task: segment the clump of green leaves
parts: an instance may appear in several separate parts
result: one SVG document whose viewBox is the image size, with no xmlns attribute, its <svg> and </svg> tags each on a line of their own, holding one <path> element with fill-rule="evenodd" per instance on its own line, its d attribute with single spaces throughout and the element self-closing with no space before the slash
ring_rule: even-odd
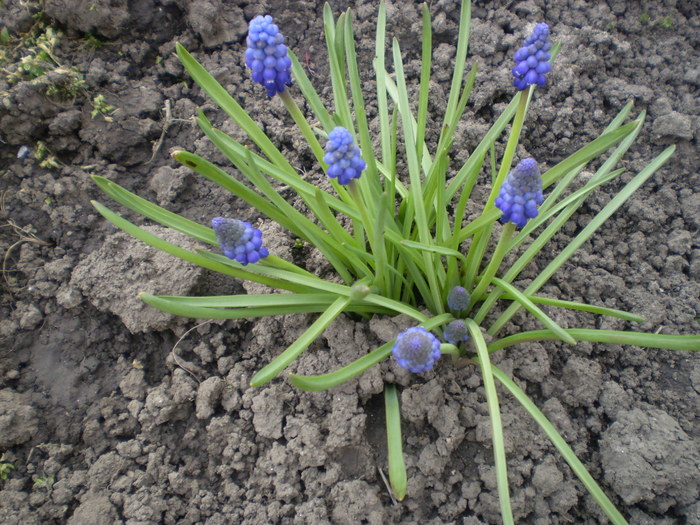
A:
<svg viewBox="0 0 700 525">
<path fill-rule="evenodd" d="M 34 151 L 34 155 L 35 159 L 39 161 L 39 165 L 43 168 L 48 169 L 59 169 L 59 161 L 48 148 L 44 141 L 37 141 L 36 146 Z"/>
<path fill-rule="evenodd" d="M 93 109 L 91 112 L 91 118 L 93 119 L 98 116 L 102 116 L 106 121 L 111 121 L 114 119 L 110 116 L 117 108 L 107 103 L 106 99 L 103 94 L 99 94 L 94 97 L 92 103 Z"/>
<path fill-rule="evenodd" d="M 2 65 L 9 83 L 13 84 L 23 80 L 29 80 L 39 77 L 61 65 L 53 53 L 63 36 L 62 32 L 50 26 L 43 18 L 39 18 L 28 33 L 19 38 L 16 45 L 10 50 L 6 50 L 2 59 Z M 12 40 L 5 27 L 5 33 L 2 39 L 6 47 L 12 44 Z"/>
<path fill-rule="evenodd" d="M 32 488 L 36 490 L 37 489 L 43 489 L 51 493 L 51 491 L 55 482 L 55 477 L 44 474 L 41 475 L 34 478 L 34 482 Z"/>
<path fill-rule="evenodd" d="M 9 477 L 11 473 L 15 468 L 14 464 L 6 460 L 5 453 L 0 458 L 0 481 L 6 481 Z"/>
<path fill-rule="evenodd" d="M 666 29 L 672 29 L 674 24 L 674 21 L 672 16 L 665 16 L 657 20 L 657 23 L 661 28 Z"/>
</svg>

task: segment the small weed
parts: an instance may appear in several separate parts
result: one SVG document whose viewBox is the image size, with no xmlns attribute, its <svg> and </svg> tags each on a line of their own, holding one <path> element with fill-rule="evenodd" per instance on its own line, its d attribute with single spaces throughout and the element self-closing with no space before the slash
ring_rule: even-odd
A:
<svg viewBox="0 0 700 525">
<path fill-rule="evenodd" d="M 69 68 L 62 66 L 53 71 L 58 74 L 55 78 L 58 80 L 49 82 L 46 89 L 46 95 L 51 98 L 63 100 L 71 100 L 76 98 L 87 89 L 87 85 L 80 72 L 76 67 Z"/>
<path fill-rule="evenodd" d="M 34 480 L 33 489 L 46 489 L 49 493 L 52 489 L 53 485 L 55 482 L 55 478 L 52 476 L 47 476 L 45 473 L 44 475 L 35 477 Z"/>
<path fill-rule="evenodd" d="M 97 117 L 98 115 L 102 115 L 105 120 L 110 122 L 114 119 L 110 116 L 116 109 L 116 108 L 107 103 L 104 95 L 100 94 L 92 100 L 93 109 L 91 113 L 91 118 L 93 119 Z"/>
<path fill-rule="evenodd" d="M 105 43 L 101 40 L 93 33 L 87 33 L 85 37 L 85 41 L 84 48 L 96 50 L 104 47 Z"/>
<path fill-rule="evenodd" d="M 48 149 L 46 145 L 43 141 L 38 141 L 35 148 L 34 155 L 35 159 L 39 161 L 39 165 L 43 168 L 48 169 L 57 169 L 60 167 L 59 163 L 57 159 Z"/>
<path fill-rule="evenodd" d="M 5 460 L 5 454 L 0 458 L 0 480 L 4 481 L 8 479 L 11 473 L 15 468 L 14 464 Z"/>
<path fill-rule="evenodd" d="M 647 12 L 644 12 L 639 16 L 639 20 L 642 25 L 646 25 L 649 24 L 651 19 L 649 14 Z"/>
<path fill-rule="evenodd" d="M 672 29 L 674 24 L 673 18 L 671 16 L 667 16 L 661 18 L 657 20 L 657 24 L 663 29 Z"/>
<path fill-rule="evenodd" d="M 61 32 L 49 26 L 42 20 L 38 20 L 29 32 L 21 40 L 19 44 L 15 49 L 16 53 L 4 53 L 2 66 L 5 66 L 6 77 L 8 82 L 13 84 L 23 80 L 29 80 L 39 77 L 61 65 L 53 53 L 63 35 Z M 27 53 L 19 58 L 18 53 Z M 8 44 L 10 40 L 8 32 L 7 37 Z"/>
</svg>

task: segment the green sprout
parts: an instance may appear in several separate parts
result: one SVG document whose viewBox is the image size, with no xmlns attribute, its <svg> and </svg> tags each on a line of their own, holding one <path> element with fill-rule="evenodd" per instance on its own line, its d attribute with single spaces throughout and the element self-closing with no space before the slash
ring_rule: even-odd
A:
<svg viewBox="0 0 700 525">
<path fill-rule="evenodd" d="M 4 453 L 0 459 L 0 480 L 5 481 L 10 477 L 11 471 L 15 469 L 14 464 L 5 460 L 5 456 Z"/>
<path fill-rule="evenodd" d="M 642 12 L 639 17 L 639 20 L 641 24 L 645 25 L 649 24 L 651 19 L 649 13 L 645 12 Z"/>
<path fill-rule="evenodd" d="M 41 20 L 36 23 L 18 48 L 22 52 L 27 53 L 16 61 L 16 69 L 7 75 L 8 82 L 15 83 L 24 80 L 30 80 L 44 75 L 61 64 L 53 53 L 63 35 L 61 32 L 47 25 Z M 9 57 L 4 57 L 6 63 Z"/>
<path fill-rule="evenodd" d="M 53 476 L 49 476 L 45 474 L 34 478 L 34 482 L 32 488 L 35 489 L 44 489 L 51 493 L 51 491 L 55 482 L 55 478 Z"/>
<path fill-rule="evenodd" d="M 91 118 L 93 119 L 100 115 L 107 121 L 111 122 L 114 119 L 110 116 L 116 109 L 116 108 L 107 103 L 105 98 L 103 94 L 99 94 L 92 100 L 93 109 L 91 112 Z"/>
<path fill-rule="evenodd" d="M 667 16 L 661 18 L 657 20 L 657 24 L 662 28 L 665 29 L 672 29 L 674 24 L 674 21 L 672 16 Z"/>
<path fill-rule="evenodd" d="M 236 319 L 295 313 L 319 314 L 300 337 L 252 377 L 251 386 L 258 387 L 276 379 L 341 315 L 405 315 L 414 320 L 415 326 L 338 370 L 319 370 L 317 375 L 288 374 L 291 384 L 304 391 L 322 391 L 345 383 L 394 354 L 400 367 L 413 358 L 397 355 L 398 340 L 422 356 L 443 356 L 454 364 L 474 363 L 481 372 L 491 423 L 496 480 L 503 523 L 513 523 L 497 384 L 517 400 L 540 426 L 612 523 L 627 523 L 561 435 L 525 392 L 489 359 L 494 352 L 536 341 L 557 341 L 571 346 L 583 341 L 680 350 L 700 350 L 700 337 L 561 326 L 541 308 L 581 311 L 635 323 L 644 321 L 635 313 L 540 295 L 541 288 L 672 155 L 675 147 L 668 147 L 638 172 L 628 173 L 619 165 L 641 131 L 646 113 L 633 114 L 631 101 L 608 124 L 598 137 L 543 173 L 526 158 L 513 168 L 532 99 L 561 48 L 538 40 L 544 55 L 529 65 L 530 43 L 517 51 L 513 73 L 518 91 L 462 165 L 455 165 L 450 152 L 476 78 L 477 64 L 467 65 L 471 2 L 462 1 L 456 58 L 445 112 L 435 131 L 436 141 L 428 140 L 432 39 L 431 19 L 427 6 L 423 6 L 422 63 L 418 86 L 409 85 L 398 40 L 386 41 L 386 3 L 379 3 L 374 56 L 374 92 L 364 92 L 357 59 L 351 9 L 335 18 L 328 3 L 323 14 L 334 106 L 329 111 L 294 53 L 276 39 L 270 52 L 245 54 L 255 82 L 263 84 L 270 96 L 278 95 L 316 158 L 312 169 L 330 176 L 330 191 L 309 183 L 225 88 L 178 43 L 177 55 L 191 77 L 258 148 L 253 149 L 216 128 L 201 111 L 197 119 L 200 129 L 239 171 L 236 178 L 199 155 L 175 150 L 173 158 L 248 203 L 300 241 L 317 247 L 335 273 L 329 281 L 260 247 L 260 231 L 241 221 L 213 216 L 213 229 L 169 211 L 130 192 L 104 177 L 93 176 L 95 183 L 116 202 L 160 224 L 183 233 L 209 247 L 192 251 L 179 247 L 134 224 L 97 201 L 92 204 L 107 220 L 144 242 L 174 256 L 225 275 L 267 285 L 280 293 L 207 297 L 139 296 L 148 304 L 169 313 L 201 319 Z M 390 486 L 397 500 L 407 495 L 408 478 L 403 457 L 397 386 L 386 384 L 385 397 Z M 594 192 L 602 190 L 611 199 L 548 263 L 541 262 L 541 252 Z M 504 204 L 518 184 L 539 184 L 523 203 L 538 202 L 524 220 L 516 206 Z M 514 315 L 525 310 L 539 325 L 539 329 L 503 335 Z M 491 171 L 489 195 L 481 200 L 472 192 L 483 170 Z M 279 194 L 280 184 L 289 187 L 307 207 L 302 212 Z M 516 284 L 533 260 L 542 270 L 524 288 Z M 377 107 L 378 137 L 370 126 L 367 107 Z M 254 63 L 275 55 L 279 61 L 268 72 Z M 305 116 L 294 98 L 302 98 L 312 114 Z M 259 17 L 250 22 L 269 27 L 273 20 Z M 593 177 L 577 182 L 583 171 L 594 171 Z M 294 83 L 289 87 L 286 56 Z M 418 92 L 414 108 L 409 93 Z"/>
<path fill-rule="evenodd" d="M 53 80 L 46 86 L 46 95 L 52 98 L 63 100 L 72 100 L 85 93 L 87 88 L 87 85 L 80 71 L 76 67 L 69 68 L 62 66 L 54 69 L 55 75 L 51 75 Z"/>
<path fill-rule="evenodd" d="M 46 145 L 43 141 L 37 141 L 36 146 L 34 151 L 34 155 L 35 159 L 39 161 L 39 165 L 44 168 L 49 169 L 57 169 L 60 167 L 58 159 L 51 153 Z"/>
<path fill-rule="evenodd" d="M 87 33 L 85 37 L 85 48 L 94 50 L 101 49 L 106 44 L 98 37 L 92 33 Z"/>
</svg>

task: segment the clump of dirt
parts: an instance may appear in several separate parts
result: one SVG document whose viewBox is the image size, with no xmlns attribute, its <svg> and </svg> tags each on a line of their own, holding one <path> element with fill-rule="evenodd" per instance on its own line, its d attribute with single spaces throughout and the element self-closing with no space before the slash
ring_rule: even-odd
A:
<svg viewBox="0 0 700 525">
<path fill-rule="evenodd" d="M 300 170 L 315 178 L 320 173 L 282 104 L 252 83 L 242 60 L 247 21 L 259 14 L 271 13 L 332 111 L 322 30 L 322 2 L 305 0 L 284 5 L 269 1 L 235 5 L 217 0 L 112 0 L 108 6 L 86 0 L 37 0 L 0 7 L 11 45 L 1 45 L 0 110 L 2 296 L 0 300 L 0 449 L 0 504 L 7 523 L 301 523 L 494 523 L 500 520 L 487 407 L 482 383 L 475 369 L 454 369 L 446 361 L 424 375 L 410 375 L 389 361 L 331 392 L 299 393 L 281 379 L 257 390 L 247 386 L 252 375 L 302 333 L 313 317 L 306 315 L 203 323 L 199 320 L 174 320 L 138 303 L 134 294 L 142 289 L 167 294 L 225 294 L 245 292 L 244 285 L 153 252 L 118 232 L 96 213 L 89 200 L 97 199 L 139 224 L 146 222 L 103 197 L 89 176 L 99 174 L 202 225 L 215 216 L 233 216 L 262 225 L 280 257 L 301 259 L 323 272 L 309 246 L 299 246 L 240 200 L 177 165 L 169 153 L 175 148 L 191 150 L 236 174 L 191 121 L 199 107 L 215 124 L 238 139 L 242 135 L 187 78 L 173 51 L 179 41 L 230 91 Z M 518 154 L 552 166 L 595 137 L 630 99 L 648 122 L 623 164 L 631 174 L 644 167 L 666 144 L 677 144 L 677 153 L 542 290 L 545 295 L 632 311 L 647 319 L 642 326 L 547 310 L 561 325 L 698 334 L 700 311 L 700 117 L 699 6 L 694 2 L 553 2 L 537 1 L 475 3 L 469 59 L 480 66 L 472 102 L 458 128 L 453 165 L 459 167 L 512 96 L 511 55 L 533 23 L 545 21 L 563 46 L 547 85 L 535 94 Z M 538 343 L 512 348 L 495 356 L 495 362 L 529 393 L 627 518 L 634 523 L 700 522 L 698 498 L 700 361 L 696 355 L 613 345 Z M 514 514 L 519 523 L 596 522 L 605 518 L 548 440 L 514 400 L 501 394 Z M 298 373 L 323 373 L 342 366 L 393 337 L 406 320 L 377 318 L 369 323 L 342 317 L 292 367 Z M 409 497 L 394 505 L 378 470 L 386 468 L 382 391 L 384 380 L 400 385 Z M 448 93 L 460 2 L 441 0 L 432 5 L 434 46 L 429 125 L 438 126 Z M 399 38 L 411 84 L 420 76 L 420 5 L 392 2 L 388 6 L 389 33 Z M 334 13 L 352 6 L 364 85 L 370 91 L 376 1 L 334 1 Z M 589 200 L 544 255 L 524 273 L 518 287 L 533 277 L 610 199 L 604 190 Z M 51 54 L 39 60 L 44 73 L 16 75 L 22 56 L 39 56 L 39 43 L 51 41 Z M 519 314 L 507 330 L 538 329 L 533 319 Z"/>
</svg>

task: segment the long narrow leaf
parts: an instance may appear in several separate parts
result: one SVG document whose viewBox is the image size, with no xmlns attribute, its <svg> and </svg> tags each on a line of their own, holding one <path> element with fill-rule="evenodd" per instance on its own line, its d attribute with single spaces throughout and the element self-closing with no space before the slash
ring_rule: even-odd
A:
<svg viewBox="0 0 700 525">
<path fill-rule="evenodd" d="M 211 228 L 201 225 L 169 211 L 128 191 L 112 181 L 99 176 L 92 176 L 93 181 L 109 196 L 117 202 L 132 210 L 161 224 L 181 232 L 194 238 L 212 245 L 217 245 L 216 236 Z"/>
<path fill-rule="evenodd" d="M 688 351 L 700 351 L 700 335 L 671 335 L 643 333 L 624 331 L 589 329 L 564 329 L 575 340 L 584 341 L 630 345 L 652 348 Z M 560 338 L 548 330 L 536 330 L 523 332 L 499 339 L 489 344 L 489 352 L 493 352 L 507 347 L 531 341 L 555 340 Z"/>
<path fill-rule="evenodd" d="M 407 487 L 407 477 L 403 454 L 399 403 L 395 385 L 387 384 L 385 387 L 385 405 L 389 474 L 389 480 L 395 497 L 400 501 L 405 498 Z"/>
<path fill-rule="evenodd" d="M 253 376 L 250 383 L 254 388 L 265 384 L 275 378 L 295 360 L 326 328 L 330 325 L 332 321 L 346 309 L 352 299 L 348 297 L 339 297 L 297 340 L 271 362 Z"/>
<path fill-rule="evenodd" d="M 492 366 L 490 362 L 486 344 L 479 326 L 470 319 L 466 319 L 466 323 L 473 340 L 477 349 L 478 363 L 481 369 L 489 414 L 491 423 L 497 486 L 503 523 L 507 525 L 514 523 L 512 514 L 509 491 L 507 469 L 507 465 L 499 405 L 497 394 L 493 377 Z"/>
<path fill-rule="evenodd" d="M 529 398 L 525 392 L 521 389 L 504 373 L 496 367 L 492 366 L 493 375 L 522 405 L 540 426 L 570 466 L 574 472 L 614 525 L 627 525 L 626 521 L 595 481 L 570 447 L 546 417 Z"/>
<path fill-rule="evenodd" d="M 512 285 L 498 278 L 493 277 L 492 282 L 506 291 L 522 306 L 526 309 L 546 327 L 563 341 L 569 344 L 576 344 L 576 340 L 572 337 L 553 320 L 540 309 L 525 295 Z"/>
</svg>

